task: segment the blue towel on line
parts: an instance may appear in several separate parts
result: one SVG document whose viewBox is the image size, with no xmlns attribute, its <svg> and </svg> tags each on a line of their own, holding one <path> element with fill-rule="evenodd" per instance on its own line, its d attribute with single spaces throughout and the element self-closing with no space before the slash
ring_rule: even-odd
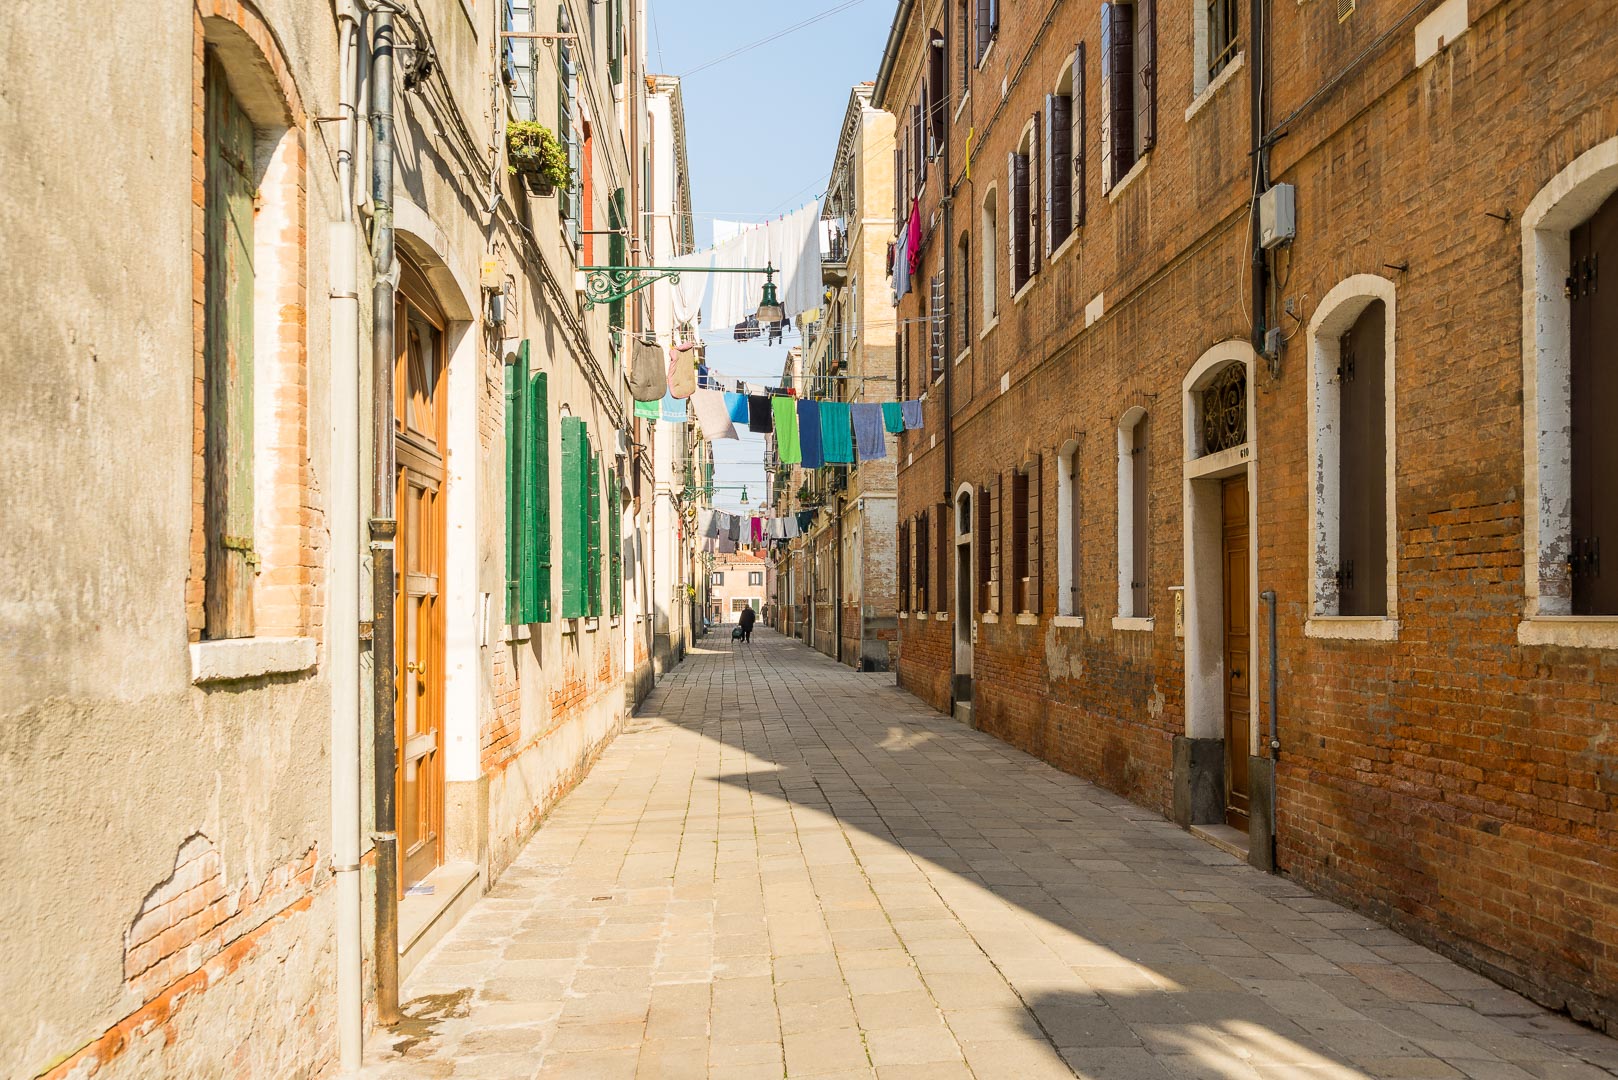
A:
<svg viewBox="0 0 1618 1080">
<path fill-rule="evenodd" d="M 923 426 L 923 418 L 922 405 L 919 399 L 913 399 L 902 402 L 902 415 L 905 430 L 920 430 Z"/>
<path fill-rule="evenodd" d="M 886 458 L 886 444 L 884 430 L 883 410 L 880 404 L 861 403 L 852 405 L 851 414 L 859 461 L 880 460 Z"/>
<path fill-rule="evenodd" d="M 749 408 L 747 396 L 739 393 L 725 392 L 724 398 L 729 418 L 734 422 L 744 424 L 748 422 L 749 416 Z"/>
<path fill-rule="evenodd" d="M 817 403 L 807 400 L 799 400 L 797 404 L 801 461 L 801 467 L 807 469 L 821 467 L 824 463 L 821 447 L 820 417 Z"/>
</svg>

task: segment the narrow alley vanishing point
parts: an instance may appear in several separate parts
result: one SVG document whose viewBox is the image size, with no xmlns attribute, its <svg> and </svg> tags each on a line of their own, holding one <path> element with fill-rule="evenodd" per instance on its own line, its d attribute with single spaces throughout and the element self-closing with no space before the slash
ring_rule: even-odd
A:
<svg viewBox="0 0 1618 1080">
<path fill-rule="evenodd" d="M 761 627 L 752 646 L 713 637 L 665 677 L 630 725 L 474 910 L 405 985 L 407 1022 L 369 1057 L 373 1077 L 907 1077 L 1346 1077 L 1599 1078 L 1618 1068 L 1616 1044 L 1284 879 L 1260 873 L 1148 811 L 932 711 L 880 674 L 860 674 Z"/>
</svg>

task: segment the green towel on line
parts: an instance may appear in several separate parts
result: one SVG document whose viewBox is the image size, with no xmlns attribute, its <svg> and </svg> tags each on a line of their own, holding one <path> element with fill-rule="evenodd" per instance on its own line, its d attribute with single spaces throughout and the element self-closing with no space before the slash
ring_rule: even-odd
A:
<svg viewBox="0 0 1618 1080">
<path fill-rule="evenodd" d="M 776 395 L 771 400 L 771 406 L 778 459 L 784 464 L 798 464 L 801 460 L 801 454 L 797 416 L 797 398 L 785 395 Z"/>
<path fill-rule="evenodd" d="M 898 402 L 886 402 L 881 404 L 885 429 L 888 433 L 899 434 L 904 431 L 904 425 L 902 411 L 902 404 Z"/>
<path fill-rule="evenodd" d="M 853 463 L 854 459 L 850 406 L 845 402 L 821 401 L 820 410 L 823 458 L 828 463 Z"/>
</svg>

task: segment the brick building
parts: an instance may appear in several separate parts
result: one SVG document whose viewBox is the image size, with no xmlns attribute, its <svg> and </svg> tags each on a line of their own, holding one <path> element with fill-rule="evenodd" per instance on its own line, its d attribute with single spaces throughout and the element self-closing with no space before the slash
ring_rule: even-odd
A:
<svg viewBox="0 0 1618 1080">
<path fill-rule="evenodd" d="M 1432 0 L 1396 10 L 1347 1 L 1275 5 L 901 0 L 872 100 L 898 118 L 894 192 L 900 257 L 912 219 L 921 238 L 899 311 L 899 397 L 924 396 L 925 428 L 899 439 L 900 682 L 933 704 L 1379 918 L 1537 999 L 1608 1029 L 1618 1017 L 1618 748 L 1618 607 L 1598 544 L 1618 497 L 1618 449 L 1591 420 L 1618 405 L 1611 311 L 1593 271 L 1618 234 L 1618 8 L 1608 0 L 1561 9 L 1509 0 Z"/>
<path fill-rule="evenodd" d="M 895 333 L 883 270 L 893 225 L 888 197 L 894 126 L 892 116 L 870 105 L 872 86 L 867 83 L 852 88 L 836 147 L 822 214 L 824 302 L 803 328 L 805 343 L 799 356 L 789 358 L 782 384 L 796 393 L 818 399 L 864 404 L 894 401 L 893 353 Z M 895 437 L 886 434 L 887 458 L 807 470 L 775 463 L 774 508 L 783 515 L 809 507 L 817 510 L 806 536 L 777 549 L 779 560 L 802 571 L 778 576 L 796 584 L 797 599 L 780 605 L 782 632 L 792 607 L 802 611 L 801 637 L 815 649 L 861 670 L 891 670 L 897 653 L 893 542 L 896 499 Z"/>
</svg>

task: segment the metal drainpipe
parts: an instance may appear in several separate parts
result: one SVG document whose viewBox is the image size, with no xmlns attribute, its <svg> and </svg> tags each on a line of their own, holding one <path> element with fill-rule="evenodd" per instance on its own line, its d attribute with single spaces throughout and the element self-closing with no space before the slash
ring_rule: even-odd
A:
<svg viewBox="0 0 1618 1080">
<path fill-rule="evenodd" d="M 1263 10 L 1264 0 L 1250 0 L 1249 13 L 1253 57 L 1250 80 L 1250 117 L 1253 181 L 1251 190 L 1250 239 L 1252 246 L 1251 289 L 1251 345 L 1261 357 L 1265 355 L 1265 343 L 1267 258 L 1259 239 L 1259 223 L 1256 202 L 1267 184 L 1266 151 L 1264 144 L 1264 75 L 1268 42 L 1264 38 Z"/>
<path fill-rule="evenodd" d="M 395 260 L 392 199 L 394 142 L 393 99 L 394 22 L 389 8 L 376 8 L 371 75 L 373 250 L 374 265 L 372 354 L 373 430 L 373 460 L 371 536 L 373 603 L 373 735 L 375 823 L 375 958 L 378 1024 L 392 1026 L 399 1021 L 398 982 L 398 847 L 395 794 L 396 755 L 395 708 L 395 464 L 394 432 L 395 290 L 398 272 Z"/>
<path fill-rule="evenodd" d="M 1277 599 L 1275 590 L 1264 590 L 1259 596 L 1268 608 L 1269 692 L 1269 737 L 1268 741 L 1272 762 L 1272 771 L 1270 788 L 1271 867 L 1275 867 L 1275 857 L 1277 826 L 1276 822 L 1280 743 L 1278 736 L 1277 711 L 1278 684 L 1277 617 L 1276 605 Z"/>
<path fill-rule="evenodd" d="M 834 624 L 835 630 L 834 654 L 840 663 L 843 659 L 843 602 L 842 585 L 844 577 L 843 539 L 844 517 L 846 506 L 846 499 L 840 493 L 837 499 L 837 509 L 835 543 L 836 558 Z"/>
<path fill-rule="evenodd" d="M 941 135 L 941 144 L 943 225 L 942 275 L 946 293 L 945 304 L 949 304 L 948 293 L 952 291 L 953 184 L 951 174 L 951 139 L 947 125 Z M 944 341 L 944 502 L 948 510 L 941 517 L 941 524 L 954 521 L 953 474 L 953 359 L 950 355 L 950 342 Z M 950 566 L 940 568 L 940 585 L 949 580 L 958 582 L 954 562 L 958 560 L 951 535 L 946 546 L 951 555 Z M 963 674 L 970 677 L 971 671 L 962 673 L 955 670 L 955 637 L 951 633 L 951 715 L 954 716 L 955 692 L 958 678 Z M 969 616 L 968 602 L 958 595 L 954 599 L 956 621 Z M 946 19 L 943 33 L 946 70 L 951 56 L 948 25 L 950 21 Z M 947 320 L 945 325 L 951 325 L 954 320 Z"/>
</svg>

